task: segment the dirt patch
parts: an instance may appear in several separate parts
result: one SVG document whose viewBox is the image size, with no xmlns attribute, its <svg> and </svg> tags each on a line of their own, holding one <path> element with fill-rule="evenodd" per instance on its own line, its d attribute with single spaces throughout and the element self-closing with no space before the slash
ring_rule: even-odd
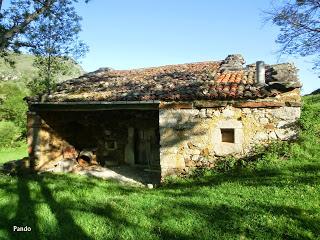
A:
<svg viewBox="0 0 320 240">
<path fill-rule="evenodd" d="M 66 159 L 60 161 L 56 163 L 54 167 L 44 171 L 51 172 L 70 172 L 82 175 L 91 176 L 104 179 L 108 179 L 113 180 L 124 183 L 128 183 L 140 186 L 147 186 L 148 184 L 157 185 L 160 183 L 160 171 L 152 171 L 143 167 L 135 167 L 123 165 L 124 166 L 108 167 L 103 167 L 98 164 L 88 164 L 88 162 L 76 161 L 72 159 Z"/>
<path fill-rule="evenodd" d="M 65 173 L 72 173 L 109 180 L 113 180 L 119 182 L 133 185 L 138 186 L 147 186 L 151 184 L 152 186 L 156 186 L 160 184 L 160 171 L 153 171 L 144 167 L 132 166 L 125 166 L 127 165 L 112 167 L 102 167 L 101 165 L 97 164 L 88 163 L 87 161 L 77 161 L 74 159 L 64 159 L 54 163 L 51 168 L 39 171 L 42 172 Z M 12 161 L 4 164 L 3 166 L 3 170 L 10 173 L 26 172 L 30 172 L 30 163 L 28 158 L 24 158 L 24 159 Z"/>
</svg>

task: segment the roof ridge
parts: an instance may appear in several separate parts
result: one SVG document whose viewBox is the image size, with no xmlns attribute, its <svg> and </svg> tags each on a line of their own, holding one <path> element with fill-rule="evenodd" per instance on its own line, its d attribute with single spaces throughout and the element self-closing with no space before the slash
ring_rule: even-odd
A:
<svg viewBox="0 0 320 240">
<path fill-rule="evenodd" d="M 150 67 L 146 67 L 127 69 L 115 69 L 107 67 L 105 68 L 100 68 L 94 72 L 99 71 L 99 69 L 103 70 L 108 69 L 108 71 L 115 72 L 119 72 L 117 71 L 124 72 L 142 71 L 154 69 L 165 68 L 171 67 L 172 68 L 177 67 L 194 65 L 207 64 L 220 64 L 224 61 L 222 60 L 215 60 L 217 61 L 211 60 L 207 60 L 209 61 L 190 62 L 186 63 L 174 64 L 170 64 L 155 66 Z"/>
</svg>

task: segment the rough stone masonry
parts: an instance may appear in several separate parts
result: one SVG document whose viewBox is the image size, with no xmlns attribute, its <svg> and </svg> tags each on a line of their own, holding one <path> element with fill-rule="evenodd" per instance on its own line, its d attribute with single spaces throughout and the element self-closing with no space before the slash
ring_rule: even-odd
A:
<svg viewBox="0 0 320 240">
<path fill-rule="evenodd" d="M 277 104 L 274 102 L 253 102 L 244 104 L 244 107 L 237 107 L 230 105 L 206 108 L 180 109 L 160 109 L 159 114 L 160 140 L 160 155 L 162 176 L 173 174 L 189 170 L 196 167 L 213 167 L 217 158 L 222 156 L 231 155 L 237 158 L 243 157 L 250 154 L 253 148 L 258 145 L 265 145 L 275 140 L 290 140 L 295 139 L 298 135 L 299 130 L 297 125 L 297 121 L 300 116 L 300 106 L 299 108 L 300 94 L 296 91 L 282 96 L 283 100 L 290 96 L 292 106 L 287 106 L 284 104 Z M 222 137 L 224 129 L 228 130 L 235 136 L 229 141 L 224 141 Z"/>
<path fill-rule="evenodd" d="M 269 65 L 259 60 L 256 64 L 245 65 L 242 55 L 228 55 L 225 60 L 164 66 L 151 68 L 128 70 L 116 70 L 104 68 L 58 84 L 57 89 L 49 94 L 44 93 L 37 96 L 26 98 L 29 105 L 28 122 L 28 134 L 29 154 L 31 162 L 30 166 L 38 170 L 49 168 L 62 159 L 77 159 L 80 152 L 89 149 L 95 154 L 97 162 L 103 166 L 124 165 L 135 167 L 142 166 L 149 171 L 160 171 L 162 180 L 167 175 L 185 172 L 197 167 L 213 167 L 217 159 L 230 155 L 239 158 L 249 155 L 256 145 L 266 145 L 275 140 L 288 140 L 296 138 L 298 134 L 297 120 L 299 119 L 301 103 L 300 92 L 301 85 L 298 79 L 297 70 L 292 63 Z"/>
</svg>

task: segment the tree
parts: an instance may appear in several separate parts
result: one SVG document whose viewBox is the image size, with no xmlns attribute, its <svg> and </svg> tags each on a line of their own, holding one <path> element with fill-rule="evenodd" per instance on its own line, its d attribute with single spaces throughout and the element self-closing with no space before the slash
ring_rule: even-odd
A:
<svg viewBox="0 0 320 240">
<path fill-rule="evenodd" d="M 37 57 L 34 64 L 39 70 L 39 74 L 37 79 L 35 79 L 32 90 L 36 93 L 46 90 L 49 94 L 54 84 L 57 76 L 62 73 L 66 74 L 68 70 L 66 63 L 72 59 L 77 59 L 82 56 L 87 52 L 88 48 L 83 42 L 79 40 L 78 33 L 81 31 L 80 18 L 75 11 L 74 7 L 69 5 L 64 1 L 60 0 L 55 2 L 52 7 L 51 11 L 41 15 L 37 21 L 29 25 L 28 28 L 29 33 L 26 37 L 26 39 L 29 44 L 29 51 Z"/>
<path fill-rule="evenodd" d="M 76 59 L 86 53 L 87 47 L 83 42 L 79 40 L 78 33 L 82 30 L 80 25 L 81 17 L 78 16 L 73 5 L 77 0 L 11 0 L 11 4 L 9 8 L 1 12 L 0 35 L 0 52 L 4 58 L 9 50 L 19 52 L 20 48 L 31 53 L 36 56 L 36 60 L 34 64 L 39 70 L 39 74 L 37 78 L 29 84 L 34 93 L 45 90 L 49 93 L 52 88 L 53 84 L 58 73 L 66 71 L 65 62 L 71 59 Z"/>
<path fill-rule="evenodd" d="M 271 10 L 267 11 L 267 20 L 270 20 L 274 24 L 280 27 L 280 33 L 275 41 L 281 45 L 280 53 L 304 56 L 311 56 L 315 57 L 314 64 L 314 69 L 320 69 L 320 18 L 320 0 L 287 0 L 281 1 L 281 5 L 275 6 Z"/>
<path fill-rule="evenodd" d="M 0 82 L 0 134 L 1 137 L 0 142 L 0 147 L 14 147 L 17 140 L 22 138 L 26 136 L 26 126 L 25 128 L 26 118 L 27 104 L 22 100 L 28 93 L 24 85 L 14 82 Z"/>
<path fill-rule="evenodd" d="M 28 42 L 23 41 L 24 36 L 28 34 L 27 27 L 33 22 L 37 21 L 39 17 L 46 14 L 50 11 L 54 16 L 56 13 L 54 7 L 55 3 L 59 3 L 66 6 L 72 6 L 72 4 L 78 2 L 78 0 L 11 0 L 9 8 L 4 10 L 2 8 L 2 0 L 1 0 L 0 5 L 0 51 L 2 52 L 8 49 L 14 50 L 18 50 L 20 47 L 29 46 Z M 90 0 L 85 0 L 86 3 Z"/>
<path fill-rule="evenodd" d="M 0 120 L 12 121 L 21 129 L 25 130 L 25 123 L 26 119 L 25 112 L 27 111 L 27 107 L 24 101 L 20 100 L 26 97 L 28 93 L 25 87 L 21 84 L 14 82 L 5 82 L 0 84 L 0 96 L 3 96 L 0 100 Z"/>
</svg>

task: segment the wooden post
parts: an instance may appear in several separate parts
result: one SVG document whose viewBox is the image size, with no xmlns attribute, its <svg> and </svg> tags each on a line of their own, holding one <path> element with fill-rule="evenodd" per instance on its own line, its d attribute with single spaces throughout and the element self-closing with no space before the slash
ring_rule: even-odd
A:
<svg viewBox="0 0 320 240">
<path fill-rule="evenodd" d="M 41 122 L 41 117 L 39 116 L 34 112 L 28 112 L 27 115 L 27 140 L 28 150 L 30 165 L 31 168 L 35 169 L 39 160 L 40 140 L 39 134 Z"/>
<path fill-rule="evenodd" d="M 134 129 L 133 127 L 129 127 L 128 130 L 128 140 L 125 149 L 125 162 L 131 165 L 133 165 L 135 164 L 134 147 L 135 146 L 134 139 Z"/>
</svg>

